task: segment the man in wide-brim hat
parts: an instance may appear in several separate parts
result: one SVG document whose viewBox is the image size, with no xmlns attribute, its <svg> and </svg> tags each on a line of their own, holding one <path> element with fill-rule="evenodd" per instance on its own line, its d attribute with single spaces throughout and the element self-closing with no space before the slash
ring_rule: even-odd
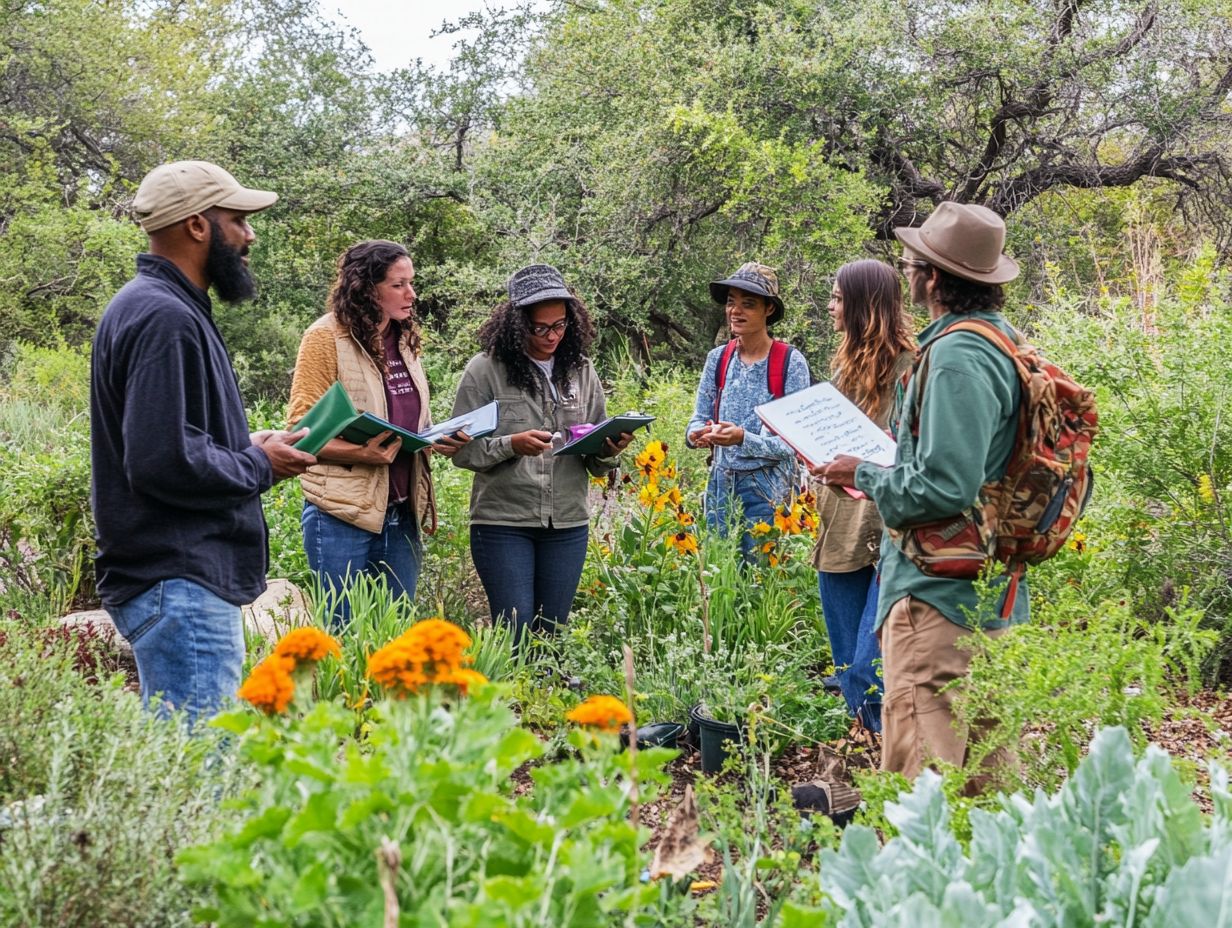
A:
<svg viewBox="0 0 1232 928">
<path fill-rule="evenodd" d="M 1003 253 L 1006 228 L 1001 216 L 982 206 L 943 201 L 920 227 L 894 229 L 905 250 L 901 262 L 913 302 L 928 308 L 932 322 L 920 333 L 921 350 L 930 345 L 921 403 L 917 406 L 918 373 L 909 383 L 895 424 L 898 449 L 894 466 L 885 468 L 845 456 L 813 470 L 825 483 L 858 488 L 875 501 L 887 528 L 882 541 L 877 629 L 881 638 L 886 691 L 883 707 L 883 768 L 913 777 L 927 764 L 938 760 L 962 766 L 968 754 L 968 731 L 954 724 L 953 691 L 941 692 L 948 683 L 967 674 L 971 652 L 957 646 L 978 625 L 991 637 L 1028 618 L 1029 594 L 1021 581 L 1004 618 L 1008 585 L 1003 575 L 992 582 L 1002 587 L 994 614 L 986 615 L 973 581 L 925 575 L 891 539 L 890 531 L 956 516 L 975 502 L 983 484 L 1003 477 L 1015 439 L 1021 385 L 1013 361 L 979 333 L 945 330 L 964 319 L 986 320 L 1011 337 L 1017 335 L 1001 312 L 1005 297 L 1002 285 L 1019 275 L 1017 263 Z"/>
</svg>

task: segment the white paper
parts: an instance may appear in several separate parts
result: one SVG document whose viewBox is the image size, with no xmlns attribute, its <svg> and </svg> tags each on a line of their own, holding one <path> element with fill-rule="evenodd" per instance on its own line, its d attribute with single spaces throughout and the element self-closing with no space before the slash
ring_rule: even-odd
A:
<svg viewBox="0 0 1232 928">
<path fill-rule="evenodd" d="M 433 443 L 441 437 L 462 431 L 472 438 L 481 437 L 490 434 L 496 430 L 498 419 L 498 402 L 494 401 L 484 406 L 439 423 L 422 433 L 421 438 Z"/>
<path fill-rule="evenodd" d="M 894 463 L 895 443 L 883 430 L 829 382 L 823 382 L 758 407 L 754 410 L 770 430 L 781 437 L 812 466 L 827 463 L 839 455 L 851 455 L 882 466 L 890 466 Z"/>
</svg>

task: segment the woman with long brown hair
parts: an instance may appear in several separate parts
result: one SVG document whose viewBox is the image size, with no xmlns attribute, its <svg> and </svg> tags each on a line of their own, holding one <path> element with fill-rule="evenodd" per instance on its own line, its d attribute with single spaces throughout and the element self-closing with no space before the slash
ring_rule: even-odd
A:
<svg viewBox="0 0 1232 928">
<path fill-rule="evenodd" d="M 420 361 L 422 343 L 416 314 L 415 269 L 407 250 L 395 242 L 377 240 L 358 243 L 342 253 L 328 303 L 330 311 L 315 321 L 303 335 L 293 378 L 287 418 L 296 424 L 336 380 L 341 383 L 357 409 L 371 412 L 408 431 L 421 432 L 430 424 L 429 386 Z M 386 430 L 360 446 L 334 437 L 317 454 L 318 463 L 301 476 L 305 500 L 302 521 L 307 558 L 331 599 L 334 625 L 345 625 L 351 616 L 345 586 L 356 574 L 384 575 L 394 599 L 404 593 L 413 600 L 422 559 L 421 530 L 435 532 L 436 511 L 427 452 L 400 455 L 401 441 Z M 433 449 L 449 456 L 468 438 L 442 439 Z"/>
<path fill-rule="evenodd" d="M 872 500 L 853 498 L 840 488 L 818 487 L 819 535 L 812 559 L 818 574 L 821 601 L 839 685 L 852 714 L 871 730 L 879 731 L 883 684 L 874 662 L 880 655 L 874 631 L 878 591 L 876 571 L 883 525 Z M 915 341 L 903 309 L 900 281 L 893 269 L 878 260 L 862 260 L 843 265 L 837 273 L 828 308 L 833 324 L 843 338 L 831 362 L 831 383 L 880 426 L 885 428 L 896 399 L 896 390 L 914 357 Z"/>
</svg>

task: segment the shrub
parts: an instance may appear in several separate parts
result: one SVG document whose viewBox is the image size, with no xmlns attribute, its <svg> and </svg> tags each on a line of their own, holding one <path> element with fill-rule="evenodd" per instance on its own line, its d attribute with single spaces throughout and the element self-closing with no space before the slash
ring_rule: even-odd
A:
<svg viewBox="0 0 1232 928">
<path fill-rule="evenodd" d="M 144 711 L 136 694 L 125 689 L 121 674 L 91 684 L 74 669 L 78 639 L 31 630 L 10 621 L 0 637 L 0 815 L 0 924 L 34 926 L 106 925 L 121 928 L 157 928 L 188 924 L 195 893 L 186 894 L 176 879 L 171 858 L 180 847 L 209 838 L 218 826 L 218 802 L 228 794 L 236 774 L 214 737 L 191 738 L 179 720 L 163 721 Z"/>
<path fill-rule="evenodd" d="M 1232 420 L 1227 405 L 1232 392 L 1232 367 L 1227 362 L 1226 346 L 1232 341 L 1232 317 L 1226 305 L 1208 301 L 1208 289 L 1181 281 L 1179 300 L 1162 303 L 1149 316 L 1127 302 L 1102 302 L 1099 315 L 1083 315 L 1073 306 L 1060 306 L 1044 316 L 1039 329 L 1050 354 L 1079 380 L 1097 391 L 1102 431 L 1092 452 L 1098 504 L 1087 521 L 1102 550 L 1102 561 L 1117 586 L 1129 594 L 1140 614 L 1161 620 L 1186 588 L 1191 591 L 1190 603 L 1206 612 L 1206 623 L 1221 632 L 1209 670 L 1226 674 L 1232 666 Z"/>
<path fill-rule="evenodd" d="M 1226 770 L 1214 764 L 1210 772 L 1214 815 L 1208 823 L 1164 752 L 1151 746 L 1136 764 L 1132 746 L 1124 728 L 1101 730 L 1073 777 L 1054 795 L 1006 796 L 995 811 L 971 810 L 971 846 L 965 849 L 950 831 L 949 812 L 938 775 L 928 770 L 918 778 L 914 790 L 886 808 L 899 833 L 882 846 L 874 830 L 855 824 L 845 831 L 839 851 L 821 850 L 815 880 L 823 899 L 819 907 L 788 906 L 781 925 L 832 924 L 845 928 L 954 924 L 1063 926 L 1105 924 L 1151 926 L 1227 924 L 1227 872 L 1232 863 L 1232 801 Z"/>
<path fill-rule="evenodd" d="M 1052 789 L 1075 769 L 1094 729 L 1114 725 L 1126 727 L 1140 748 L 1145 741 L 1143 722 L 1160 722 L 1166 709 L 1168 687 L 1196 677 L 1201 660 L 1210 648 L 1214 633 L 1197 629 L 1202 613 L 1182 606 L 1170 610 L 1168 622 L 1153 623 L 1134 615 L 1133 609 L 1123 600 L 1089 604 L 1071 587 L 1058 603 L 1037 604 L 1034 620 L 995 640 L 976 635 L 970 640 L 974 651 L 969 678 L 957 684 L 962 691 L 957 703 L 958 717 L 970 724 L 992 719 L 996 723 L 973 743 L 968 763 L 971 768 L 1000 747 L 1016 748 L 1021 767 L 1010 772 L 1027 785 Z"/>
</svg>

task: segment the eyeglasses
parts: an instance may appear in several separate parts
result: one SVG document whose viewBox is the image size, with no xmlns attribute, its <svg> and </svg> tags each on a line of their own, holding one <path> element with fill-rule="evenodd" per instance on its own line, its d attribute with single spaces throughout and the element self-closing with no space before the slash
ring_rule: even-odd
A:
<svg viewBox="0 0 1232 928">
<path fill-rule="evenodd" d="M 911 269 L 923 269 L 929 267 L 928 262 L 919 260 L 903 258 L 899 258 L 897 262 L 899 269 L 905 272 Z"/>
<path fill-rule="evenodd" d="M 528 330 L 536 337 L 542 338 L 547 337 L 549 332 L 562 337 L 568 326 L 568 319 L 561 319 L 555 323 L 548 325 L 540 324 L 530 325 Z"/>
</svg>

